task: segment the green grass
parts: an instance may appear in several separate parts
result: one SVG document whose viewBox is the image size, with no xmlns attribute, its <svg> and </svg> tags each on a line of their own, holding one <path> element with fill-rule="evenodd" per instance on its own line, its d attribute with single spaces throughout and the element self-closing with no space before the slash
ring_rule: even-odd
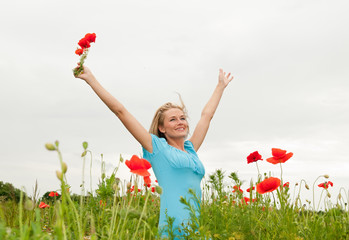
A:
<svg viewBox="0 0 349 240">
<path fill-rule="evenodd" d="M 46 147 L 51 150 L 57 152 L 59 157 L 62 175 L 58 175 L 61 182 L 60 197 L 38 199 L 35 193 L 31 199 L 22 194 L 19 204 L 11 200 L 0 200 L 0 239 L 120 239 L 159 239 L 158 221 L 159 213 L 160 195 L 149 188 L 145 187 L 137 176 L 133 176 L 132 183 L 123 182 L 117 178 L 117 169 L 109 176 L 102 174 L 97 190 L 93 192 L 86 192 L 83 181 L 81 187 L 82 191 L 80 195 L 71 194 L 65 176 L 64 164 L 57 142 Z M 302 186 L 309 188 L 302 180 L 294 191 L 296 197 L 290 198 L 290 189 L 281 185 L 278 189 L 270 193 L 260 194 L 255 191 L 245 192 L 233 191 L 235 186 L 240 186 L 242 182 L 234 172 L 227 176 L 223 171 L 218 170 L 209 176 L 207 181 L 203 185 L 203 198 L 198 200 L 193 192 L 191 192 L 192 199 L 200 204 L 200 215 L 189 203 L 189 199 L 179 199 L 191 214 L 191 221 L 189 225 L 181 225 L 180 230 L 187 239 L 349 239 L 349 229 L 348 194 L 343 188 L 334 205 L 330 200 L 328 193 L 325 189 L 320 199 L 315 199 L 313 203 L 302 204 L 299 199 Z M 319 201 L 324 202 L 325 211 L 318 211 L 318 205 L 314 203 Z M 40 200 L 44 200 L 50 207 L 42 209 L 38 207 Z M 88 154 L 87 143 L 84 143 L 83 159 Z M 246 204 L 244 197 L 249 197 L 250 201 Z M 168 218 L 168 225 L 171 226 L 171 218 Z M 124 161 L 120 156 L 120 164 Z M 171 233 L 171 229 L 163 229 Z M 229 182 L 226 184 L 227 177 Z"/>
</svg>

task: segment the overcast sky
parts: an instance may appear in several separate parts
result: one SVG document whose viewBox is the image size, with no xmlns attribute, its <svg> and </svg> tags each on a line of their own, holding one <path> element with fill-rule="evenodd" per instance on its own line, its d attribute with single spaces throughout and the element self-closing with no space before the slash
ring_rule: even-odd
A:
<svg viewBox="0 0 349 240">
<path fill-rule="evenodd" d="M 264 159 L 271 157 L 271 148 L 280 148 L 294 153 L 294 157 L 283 165 L 283 179 L 293 185 L 304 178 L 311 187 L 318 175 L 329 174 L 334 186 L 331 190 L 333 203 L 341 186 L 348 192 L 349 96 L 349 30 L 348 1 L 301 0 L 291 1 L 270 0 L 266 1 L 185 1 L 143 0 L 121 1 L 83 1 L 13 0 L 0 3 L 1 38 L 0 59 L 1 85 L 0 90 L 1 123 L 0 154 L 0 180 L 11 183 L 18 188 L 24 186 L 30 196 L 37 178 L 41 194 L 60 188 L 54 172 L 59 168 L 58 154 L 45 150 L 44 143 L 59 140 L 63 158 L 69 168 L 67 177 L 73 192 L 79 193 L 82 173 L 82 142 L 87 141 L 93 154 L 93 188 L 97 186 L 100 175 L 101 153 L 107 163 L 108 174 L 116 167 L 121 153 L 127 160 L 134 154 L 141 155 L 141 148 L 119 121 L 97 97 L 86 83 L 73 77 L 72 70 L 79 58 L 74 52 L 80 39 L 87 33 L 97 33 L 96 43 L 92 44 L 86 63 L 105 88 L 121 101 L 132 114 L 148 129 L 155 110 L 166 101 L 179 102 L 176 92 L 180 93 L 189 111 L 189 122 L 193 129 L 199 118 L 202 109 L 216 86 L 219 67 L 235 76 L 225 92 L 204 143 L 198 153 L 206 169 L 206 177 L 217 169 L 222 169 L 228 174 L 236 170 L 247 188 L 250 179 L 256 179 L 257 171 L 255 165 L 246 163 L 246 156 L 257 149 Z M 259 161 L 260 170 L 280 177 L 280 166 Z M 123 179 L 131 177 L 126 166 L 122 164 L 118 176 Z M 86 166 L 86 181 L 88 185 L 89 170 Z"/>
</svg>

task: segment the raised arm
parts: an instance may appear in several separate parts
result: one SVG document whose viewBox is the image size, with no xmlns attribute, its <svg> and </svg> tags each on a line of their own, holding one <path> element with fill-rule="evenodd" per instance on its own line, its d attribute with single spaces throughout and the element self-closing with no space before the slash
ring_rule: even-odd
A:
<svg viewBox="0 0 349 240">
<path fill-rule="evenodd" d="M 230 73 L 226 74 L 223 70 L 224 69 L 219 69 L 219 72 L 218 83 L 211 97 L 207 103 L 202 111 L 200 120 L 199 121 L 194 131 L 190 140 L 193 144 L 195 151 L 198 151 L 201 145 L 204 140 L 208 130 L 211 120 L 212 119 L 217 108 L 224 91 L 224 90 L 228 84 L 232 81 L 233 77 Z"/>
<path fill-rule="evenodd" d="M 89 69 L 90 68 L 84 67 L 83 73 L 78 76 L 77 77 L 86 81 L 98 96 L 107 106 L 120 120 L 126 128 L 133 136 L 147 151 L 152 152 L 152 141 L 151 136 L 143 126 L 138 122 L 134 116 L 127 111 L 127 109 L 100 84 Z"/>
</svg>

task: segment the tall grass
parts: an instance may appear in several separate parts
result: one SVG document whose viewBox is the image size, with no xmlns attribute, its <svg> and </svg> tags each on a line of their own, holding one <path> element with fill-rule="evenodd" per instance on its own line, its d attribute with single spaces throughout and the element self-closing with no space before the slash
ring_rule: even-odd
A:
<svg viewBox="0 0 349 240">
<path fill-rule="evenodd" d="M 301 187 L 309 188 L 302 179 L 294 189 L 294 195 L 291 200 L 290 188 L 282 185 L 275 191 L 263 194 L 258 193 L 252 189 L 256 183 L 252 182 L 250 192 L 240 191 L 241 181 L 235 172 L 227 176 L 223 170 L 217 170 L 204 181 L 202 199 L 198 199 L 194 192 L 190 190 L 190 199 L 180 198 L 179 200 L 190 213 L 191 221 L 180 226 L 181 238 L 186 239 L 349 239 L 349 229 L 348 190 L 341 189 L 335 203 L 331 202 L 326 188 L 320 198 L 306 204 L 300 201 Z M 81 195 L 71 194 L 65 176 L 67 172 L 57 142 L 46 147 L 57 152 L 61 168 L 57 175 L 61 183 L 60 196 L 51 198 L 44 202 L 50 206 L 42 209 L 38 207 L 39 200 L 36 194 L 30 199 L 22 195 L 19 205 L 12 201 L 0 201 L 0 239 L 132 239 L 159 239 L 161 231 L 167 232 L 170 239 L 176 237 L 172 228 L 173 219 L 168 215 L 168 229 L 158 229 L 158 224 L 160 196 L 152 187 L 144 186 L 141 180 L 133 175 L 130 183 L 117 178 L 117 167 L 109 177 L 102 171 L 98 189 L 94 192 L 85 192 L 84 179 L 82 176 Z M 325 202 L 325 211 L 318 211 L 317 201 Z M 84 143 L 83 159 L 89 152 L 87 143 Z M 200 213 L 195 210 L 194 204 L 198 204 Z M 258 173 L 260 182 L 263 177 Z M 313 192 L 317 190 L 314 183 Z M 120 157 L 121 165 L 124 160 Z"/>
</svg>

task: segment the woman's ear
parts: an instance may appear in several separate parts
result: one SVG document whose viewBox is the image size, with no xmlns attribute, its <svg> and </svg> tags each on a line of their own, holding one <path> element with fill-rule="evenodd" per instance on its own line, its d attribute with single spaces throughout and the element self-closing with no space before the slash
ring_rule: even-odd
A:
<svg viewBox="0 0 349 240">
<path fill-rule="evenodd" d="M 165 133 L 165 128 L 163 126 L 159 126 L 158 128 L 161 133 Z"/>
</svg>

